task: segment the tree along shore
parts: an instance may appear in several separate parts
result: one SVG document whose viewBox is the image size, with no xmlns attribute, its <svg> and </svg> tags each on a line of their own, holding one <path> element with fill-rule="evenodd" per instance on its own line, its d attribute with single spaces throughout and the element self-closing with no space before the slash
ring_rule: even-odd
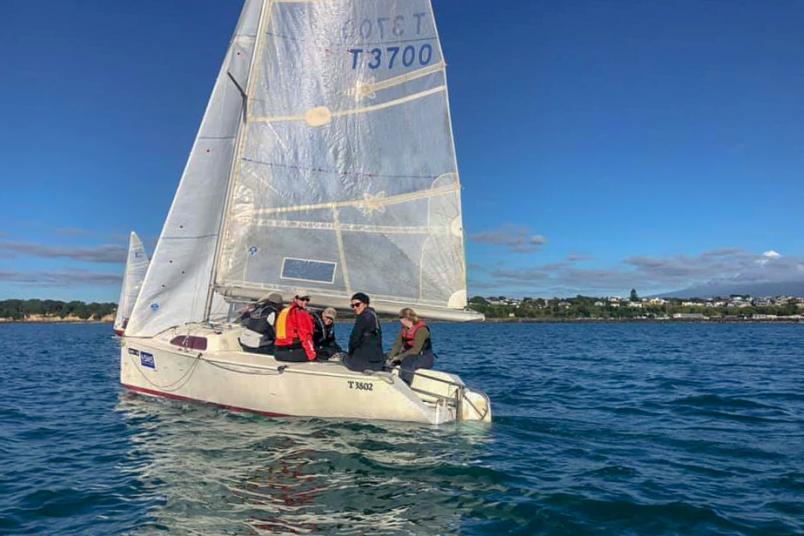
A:
<svg viewBox="0 0 804 536">
<path fill-rule="evenodd" d="M 112 322 L 118 305 L 114 303 L 87 303 L 80 301 L 63 302 L 58 300 L 23 299 L 9 299 L 0 301 L 0 322 Z"/>
<path fill-rule="evenodd" d="M 469 308 L 484 314 L 489 321 L 522 322 L 555 321 L 649 321 L 653 320 L 716 321 L 800 321 L 804 315 L 804 304 L 800 299 L 792 298 L 783 304 L 765 305 L 753 305 L 747 302 L 737 307 L 730 305 L 714 305 L 721 302 L 701 300 L 693 301 L 676 299 L 658 300 L 663 303 L 622 300 L 615 302 L 600 298 L 578 296 L 574 298 L 534 299 L 510 300 L 503 297 L 492 300 L 477 296 L 470 299 Z"/>
</svg>

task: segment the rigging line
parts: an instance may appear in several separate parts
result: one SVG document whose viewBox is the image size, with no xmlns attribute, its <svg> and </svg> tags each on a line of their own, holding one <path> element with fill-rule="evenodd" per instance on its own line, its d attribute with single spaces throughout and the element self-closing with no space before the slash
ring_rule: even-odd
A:
<svg viewBox="0 0 804 536">
<path fill-rule="evenodd" d="M 331 117 L 335 118 L 373 112 L 408 103 L 446 90 L 446 85 L 440 85 L 433 88 L 397 99 L 392 100 L 384 103 L 347 110 L 332 112 Z M 281 122 L 302 121 L 306 121 L 306 115 L 301 115 L 264 117 L 253 117 L 249 119 L 249 123 L 266 123 Z"/>
<path fill-rule="evenodd" d="M 134 364 L 136 369 L 140 374 L 150 385 L 166 392 L 175 392 L 182 388 L 191 378 L 201 359 L 201 354 L 196 355 L 192 366 L 177 380 L 163 386 L 155 383 L 145 375 L 137 361 L 132 354 L 128 354 Z"/>
<path fill-rule="evenodd" d="M 302 171 L 308 171 L 345 176 L 397 179 L 423 179 L 434 180 L 442 175 L 420 175 L 386 174 L 370 172 L 348 171 L 341 171 L 334 169 L 301 166 L 293 164 L 284 164 L 280 163 L 263 161 L 246 157 L 242 157 L 243 161 L 256 164 L 286 169 L 296 169 Z"/>
<path fill-rule="evenodd" d="M 259 209 L 245 209 L 237 214 L 238 216 L 247 215 L 255 216 L 271 214 L 294 212 L 345 207 L 351 207 L 373 209 L 376 207 L 382 207 L 404 203 L 411 201 L 453 193 L 459 190 L 459 185 L 453 184 L 441 187 L 387 197 L 324 203 Z"/>
</svg>

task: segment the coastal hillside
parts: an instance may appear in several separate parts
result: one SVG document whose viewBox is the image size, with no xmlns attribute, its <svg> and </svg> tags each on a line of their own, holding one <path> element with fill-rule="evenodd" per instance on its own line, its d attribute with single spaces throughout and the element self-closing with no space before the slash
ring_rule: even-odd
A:
<svg viewBox="0 0 804 536">
<path fill-rule="evenodd" d="M 117 306 L 115 303 L 87 303 L 80 301 L 63 302 L 58 300 L 24 299 L 9 299 L 0 301 L 0 322 L 85 322 L 89 321 L 102 322 L 113 322 Z"/>
</svg>

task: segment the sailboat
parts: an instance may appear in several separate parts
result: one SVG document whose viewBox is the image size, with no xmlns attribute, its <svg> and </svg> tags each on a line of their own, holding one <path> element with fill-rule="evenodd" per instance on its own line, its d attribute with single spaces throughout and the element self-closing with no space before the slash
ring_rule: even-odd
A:
<svg viewBox="0 0 804 536">
<path fill-rule="evenodd" d="M 444 60 L 430 0 L 246 0 L 122 341 L 120 378 L 124 388 L 146 395 L 209 403 L 231 409 L 269 415 L 409 421 L 437 424 L 463 420 L 491 421 L 491 403 L 484 393 L 466 386 L 458 375 L 438 370 L 418 370 L 409 386 L 396 371 L 353 372 L 336 362 L 282 363 L 269 356 L 244 352 L 238 341 L 241 328 L 234 320 L 236 310 L 272 291 L 289 300 L 303 287 L 313 306 L 346 308 L 354 291 L 368 293 L 376 312 L 394 314 L 409 306 L 426 319 L 461 321 L 483 319 L 477 312 L 467 310 L 466 273 L 459 178 L 452 131 Z"/>
<path fill-rule="evenodd" d="M 122 336 L 131 314 L 138 294 L 146 274 L 149 262 L 144 246 L 136 233 L 132 231 L 129 238 L 128 253 L 118 306 L 113 327 L 115 334 Z"/>
</svg>

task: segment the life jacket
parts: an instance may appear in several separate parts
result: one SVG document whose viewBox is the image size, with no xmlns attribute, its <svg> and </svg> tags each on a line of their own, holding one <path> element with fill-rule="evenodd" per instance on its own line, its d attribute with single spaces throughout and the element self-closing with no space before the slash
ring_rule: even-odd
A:
<svg viewBox="0 0 804 536">
<path fill-rule="evenodd" d="M 313 328 L 313 324 L 309 314 L 293 304 L 281 311 L 278 316 L 275 323 L 275 332 L 276 336 L 275 343 L 276 347 L 300 347 L 306 334 L 311 339 Z"/>
<path fill-rule="evenodd" d="M 429 336 L 429 329 L 424 322 L 420 320 L 419 322 L 415 324 L 409 329 L 405 327 L 402 327 L 401 334 L 403 345 L 403 350 L 406 351 L 413 347 L 416 334 L 420 329 L 424 329 L 428 331 L 428 336 L 422 348 L 421 352 L 427 351 L 432 349 L 431 339 Z"/>
</svg>

